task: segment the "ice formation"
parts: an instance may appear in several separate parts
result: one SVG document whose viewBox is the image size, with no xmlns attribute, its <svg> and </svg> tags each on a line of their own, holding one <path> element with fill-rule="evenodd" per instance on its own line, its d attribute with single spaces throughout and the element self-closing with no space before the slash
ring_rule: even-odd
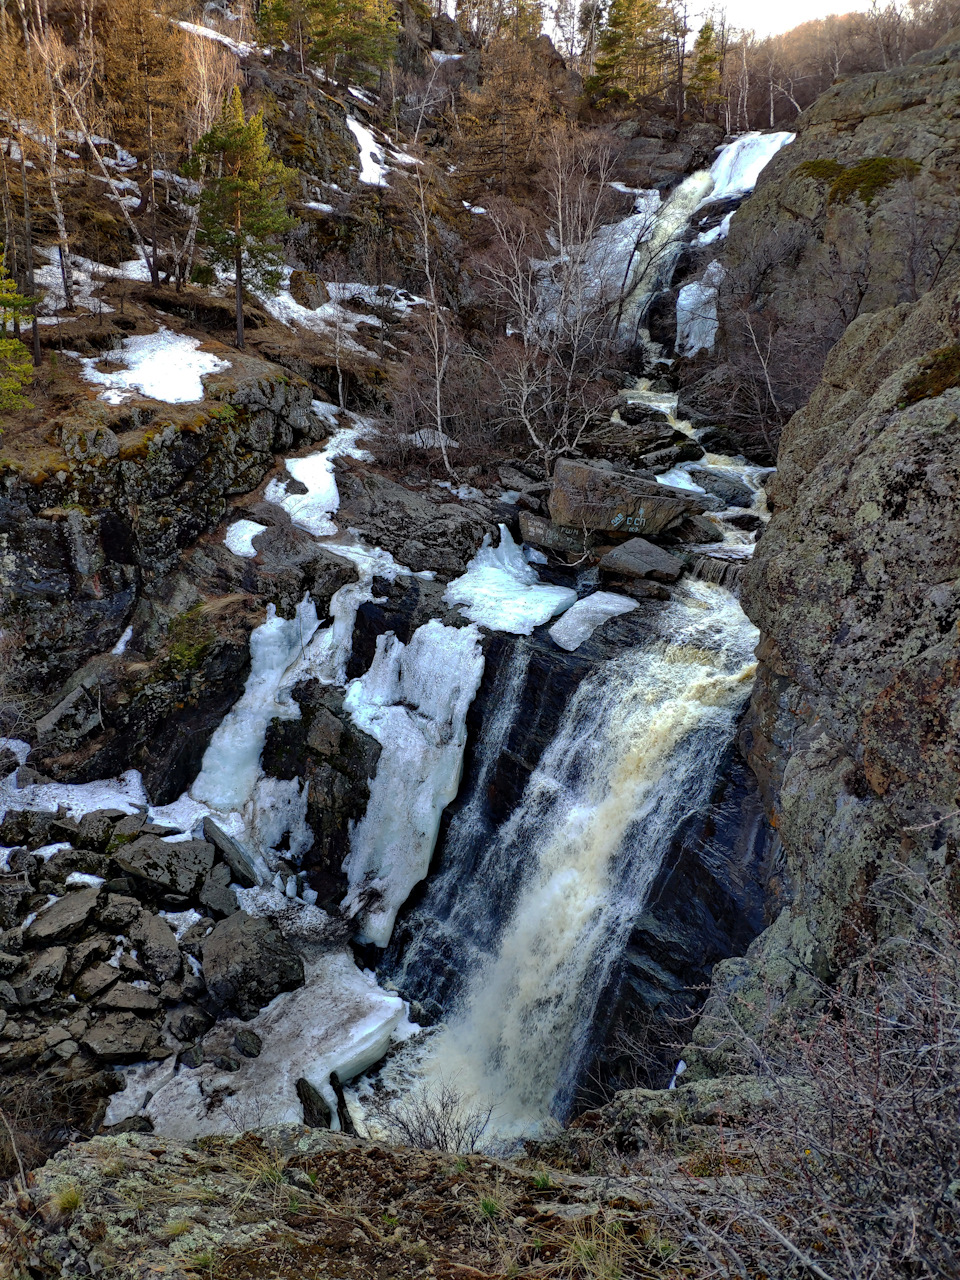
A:
<svg viewBox="0 0 960 1280">
<path fill-rule="evenodd" d="M 241 811 L 251 798 L 260 773 L 260 758 L 268 725 L 273 718 L 296 719 L 300 716 L 299 706 L 280 689 L 284 675 L 296 656 L 302 652 L 319 627 L 316 607 L 307 596 L 291 621 L 278 617 L 272 604 L 268 606 L 266 621 L 252 632 L 250 638 L 251 668 L 243 694 L 217 728 L 204 755 L 201 771 L 189 790 L 192 798 L 220 811 Z"/>
<path fill-rule="evenodd" d="M 349 880 L 347 910 L 364 910 L 362 939 L 386 947 L 397 912 L 413 888 L 428 872 L 443 809 L 456 797 L 466 739 L 466 714 L 482 678 L 484 663 L 477 627 L 450 628 L 434 619 L 419 628 L 406 646 L 392 632 L 378 637 L 375 656 L 367 673 L 349 684 L 344 704 L 359 727 L 383 746 L 366 811 L 351 836 L 350 851 L 344 864 Z M 365 896 L 373 894 L 371 906 L 365 907 Z"/>
<path fill-rule="evenodd" d="M 742 196 L 752 191 L 761 172 L 779 150 L 795 140 L 796 135 L 791 132 L 779 132 L 767 133 L 754 131 L 743 134 L 723 148 L 711 167 L 710 174 L 713 185 L 708 197 L 712 201 Z"/>
<path fill-rule="evenodd" d="M 576 601 L 576 591 L 570 588 L 541 584 L 537 572 L 527 561 L 505 525 L 500 525 L 500 544 L 494 549 L 487 539 L 467 566 L 466 573 L 450 583 L 444 595 L 444 602 L 460 606 L 463 616 L 491 630 L 507 632 L 518 635 L 530 635 L 535 628 L 566 609 Z"/>
<path fill-rule="evenodd" d="M 244 1061 L 242 1072 L 225 1071 L 208 1061 L 193 1069 L 175 1065 L 175 1058 L 126 1070 L 126 1088 L 112 1098 L 106 1121 L 110 1125 L 139 1112 L 150 1118 L 156 1131 L 172 1138 L 190 1139 L 207 1134 L 241 1132 L 248 1129 L 303 1121 L 303 1108 L 297 1093 L 297 1080 L 305 1079 L 320 1093 L 331 1109 L 336 1129 L 337 1098 L 329 1079 L 332 1072 L 346 1082 L 381 1059 L 405 1019 L 404 1001 L 379 989 L 373 976 L 359 970 L 348 951 L 325 953 L 305 964 L 306 984 L 292 992 L 279 995 L 249 1022 L 228 1020 L 218 1023 L 214 1033 L 228 1052 L 232 1038 L 243 1027 L 254 1031 L 263 1040 L 260 1056 Z"/>
<path fill-rule="evenodd" d="M 726 238 L 729 233 L 730 225 L 735 211 L 730 211 L 724 216 L 719 224 L 707 231 L 699 233 L 692 242 L 692 247 L 697 248 L 705 247 Z"/>
<path fill-rule="evenodd" d="M 713 349 L 718 327 L 718 289 L 726 272 L 719 260 L 714 260 L 706 268 L 701 280 L 687 283 L 679 290 L 676 306 L 677 330 L 676 349 L 679 354 L 691 357 L 696 355 L 702 350 L 709 351 Z"/>
<path fill-rule="evenodd" d="M 547 632 L 557 645 L 568 651 L 574 651 L 609 619 L 637 609 L 637 602 L 625 596 L 610 592 L 600 591 L 574 603 Z"/>
<path fill-rule="evenodd" d="M 82 375 L 87 381 L 106 387 L 99 397 L 112 404 L 119 404 L 138 391 L 150 398 L 168 403 L 190 403 L 204 400 L 203 376 L 230 368 L 230 362 L 199 349 L 199 340 L 161 327 L 154 334 L 134 336 L 124 340 L 119 351 L 96 357 L 77 357 L 82 367 Z M 103 372 L 95 367 L 105 359 L 119 359 L 127 365 L 125 369 Z"/>
</svg>

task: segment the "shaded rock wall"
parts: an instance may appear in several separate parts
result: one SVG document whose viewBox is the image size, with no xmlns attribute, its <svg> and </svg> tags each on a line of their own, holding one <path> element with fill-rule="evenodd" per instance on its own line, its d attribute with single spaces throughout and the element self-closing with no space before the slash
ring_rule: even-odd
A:
<svg viewBox="0 0 960 1280">
<path fill-rule="evenodd" d="M 722 421 L 735 414 L 758 413 L 757 395 L 768 420 L 801 407 L 817 383 L 827 353 L 855 317 L 916 299 L 948 275 L 960 260 L 960 120 L 956 107 L 960 86 L 960 32 L 952 32 L 938 49 L 916 55 L 908 65 L 836 82 L 796 121 L 797 140 L 779 152 L 761 174 L 755 192 L 735 214 L 721 257 L 727 273 L 721 289 L 716 368 L 703 378 L 703 363 L 686 366 L 689 406 Z M 753 344 L 754 336 L 766 357 L 764 369 Z"/>
<path fill-rule="evenodd" d="M 957 811 L 960 806 L 960 631 L 960 279 L 955 278 L 914 303 L 857 319 L 832 353 L 810 405 L 794 416 L 783 434 L 779 472 L 769 490 L 775 514 L 743 579 L 741 603 L 762 632 L 759 673 L 742 739 L 778 834 L 794 889 L 793 904 L 742 960 L 721 967 L 720 984 L 799 994 L 807 974 L 829 975 L 867 939 L 892 928 L 870 900 L 870 888 L 883 872 L 902 864 L 956 881 Z"/>
</svg>

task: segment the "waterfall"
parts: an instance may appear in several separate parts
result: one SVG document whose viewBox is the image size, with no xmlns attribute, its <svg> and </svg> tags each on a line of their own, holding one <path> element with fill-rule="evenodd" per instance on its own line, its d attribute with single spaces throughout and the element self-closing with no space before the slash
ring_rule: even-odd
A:
<svg viewBox="0 0 960 1280">
<path fill-rule="evenodd" d="M 443 845 L 443 869 L 431 876 L 423 902 L 412 912 L 396 950 L 402 954 L 391 976 L 401 990 L 440 1005 L 465 982 L 485 956 L 491 936 L 495 936 L 501 904 L 499 894 L 489 892 L 491 884 L 501 884 L 507 870 L 491 813 L 490 792 L 498 764 L 519 715 L 530 663 L 530 649 L 522 639 L 512 642 L 509 654 L 498 671 L 489 697 L 490 712 L 485 718 L 476 748 L 476 763 L 467 799 L 452 817 Z"/>
<path fill-rule="evenodd" d="M 473 892 L 505 897 L 500 935 L 488 940 L 488 955 L 474 970 L 449 1024 L 435 1037 L 422 1070 L 427 1088 L 450 1083 L 470 1105 L 494 1107 L 493 1128 L 504 1139 L 535 1131 L 553 1116 L 564 1121 L 589 1061 L 600 1000 L 608 990 L 631 929 L 679 824 L 709 802 L 717 767 L 749 690 L 756 633 L 728 592 L 711 584 L 692 582 L 660 616 L 661 638 L 612 660 L 582 682 L 567 709 L 557 735 L 530 780 L 520 805 L 493 841 L 474 889 L 464 885 L 468 903 Z"/>
</svg>

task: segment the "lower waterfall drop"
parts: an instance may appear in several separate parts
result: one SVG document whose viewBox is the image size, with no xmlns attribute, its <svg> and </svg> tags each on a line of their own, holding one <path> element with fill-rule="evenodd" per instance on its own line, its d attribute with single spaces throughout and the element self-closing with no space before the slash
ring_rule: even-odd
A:
<svg viewBox="0 0 960 1280">
<path fill-rule="evenodd" d="M 468 1108 L 494 1109 L 489 1132 L 502 1140 L 520 1137 L 567 1118 L 590 1058 L 599 1003 L 622 956 L 630 930 L 679 825 L 709 802 L 717 767 L 750 690 L 757 633 L 728 592 L 711 584 L 692 581 L 661 616 L 661 639 L 609 662 L 582 683 L 568 707 L 558 733 L 529 782 L 520 805 L 495 840 L 504 868 L 523 864 L 524 874 L 494 949 L 473 975 L 447 1026 L 434 1037 L 422 1069 L 425 1089 L 452 1087 Z"/>
</svg>

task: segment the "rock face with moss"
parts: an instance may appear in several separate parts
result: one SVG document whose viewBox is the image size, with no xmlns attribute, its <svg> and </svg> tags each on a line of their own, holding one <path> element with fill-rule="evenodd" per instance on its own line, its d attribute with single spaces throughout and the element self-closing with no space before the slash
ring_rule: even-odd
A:
<svg viewBox="0 0 960 1280">
<path fill-rule="evenodd" d="M 916 55 L 906 66 L 837 81 L 796 121 L 797 140 L 779 152 L 762 172 L 755 192 L 734 215 L 722 258 L 727 273 L 722 286 L 716 369 L 690 387 L 688 404 L 723 422 L 747 368 L 753 378 L 770 384 L 769 416 L 801 407 L 813 389 L 829 350 L 855 317 L 916 299 L 955 269 L 960 257 L 956 228 L 960 214 L 960 121 L 955 109 L 960 83 L 960 32 L 957 28 L 935 49 Z M 752 358 L 754 337 L 762 351 L 772 334 L 772 345 L 764 369 Z"/>
<path fill-rule="evenodd" d="M 955 277 L 914 303 L 857 319 L 831 354 L 816 393 L 785 429 L 777 474 L 768 491 L 776 512 L 743 579 L 742 604 L 762 633 L 759 673 L 742 739 L 782 845 L 793 892 L 793 906 L 753 945 L 746 960 L 725 962 L 714 981 L 794 993 L 807 972 L 827 977 L 869 938 L 891 929 L 868 901 L 872 884 L 894 865 L 905 864 L 957 885 L 955 862 L 960 783 L 960 632 L 960 278 Z"/>
</svg>

